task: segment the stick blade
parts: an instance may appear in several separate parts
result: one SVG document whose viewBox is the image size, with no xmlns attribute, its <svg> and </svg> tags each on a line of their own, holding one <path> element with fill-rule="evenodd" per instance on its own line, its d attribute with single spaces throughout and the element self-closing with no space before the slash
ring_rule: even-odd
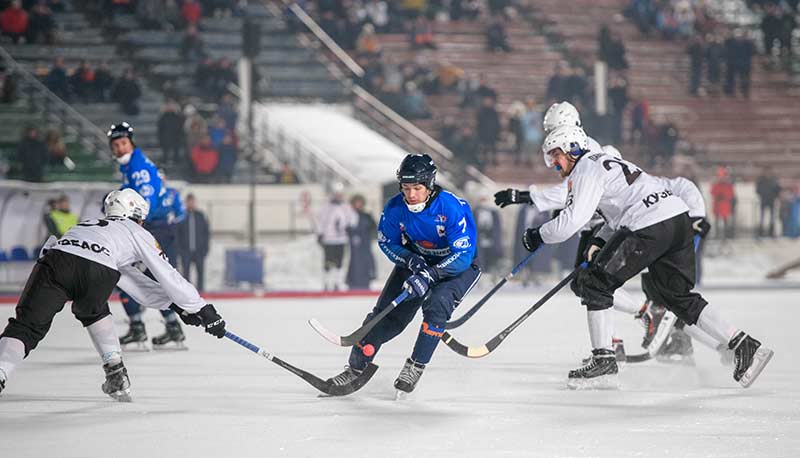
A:
<svg viewBox="0 0 800 458">
<path fill-rule="evenodd" d="M 327 340 L 335 345 L 342 346 L 348 346 L 343 343 L 341 337 L 325 327 L 317 319 L 313 318 L 308 320 L 308 324 L 320 335 Z"/>
<path fill-rule="evenodd" d="M 492 351 L 485 345 L 478 347 L 469 347 L 459 342 L 451 335 L 447 331 L 442 335 L 441 339 L 450 349 L 463 356 L 471 358 L 480 358 L 489 354 Z"/>
</svg>

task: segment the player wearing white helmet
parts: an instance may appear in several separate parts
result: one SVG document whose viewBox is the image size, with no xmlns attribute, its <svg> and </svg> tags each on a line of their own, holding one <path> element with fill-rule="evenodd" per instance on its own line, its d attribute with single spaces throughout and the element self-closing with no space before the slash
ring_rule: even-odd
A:
<svg viewBox="0 0 800 458">
<path fill-rule="evenodd" d="M 167 262 L 154 238 L 142 225 L 149 212 L 149 203 L 131 188 L 111 192 L 104 201 L 105 219 L 84 221 L 69 229 L 59 240 L 52 236 L 48 239 L 20 297 L 15 313 L 0 337 L 0 392 L 13 371 L 47 334 L 54 317 L 68 301 L 72 301 L 72 312 L 86 328 L 102 360 L 106 378 L 101 388 L 104 393 L 119 401 L 130 401 L 130 382 L 124 365 L 119 341 L 109 310 L 107 299 L 117 284 L 144 306 L 161 309 L 171 308 L 180 313 L 185 323 L 204 327 L 207 332 L 219 338 L 224 337 L 225 323 L 211 304 L 206 304 L 192 285 L 188 282 Z"/>
<path fill-rule="evenodd" d="M 631 162 L 611 157 L 604 153 L 587 151 L 586 134 L 577 126 L 565 126 L 550 132 L 543 145 L 546 165 L 556 168 L 562 177 L 567 178 L 567 194 L 564 210 L 555 218 L 539 227 L 526 229 L 522 236 L 523 244 L 530 252 L 545 244 L 560 243 L 568 239 L 585 225 L 598 210 L 607 222 L 594 238 L 586 256 L 589 267 L 579 271 L 577 285 L 582 304 L 587 306 L 590 339 L 593 348 L 591 361 L 568 374 L 568 387 L 576 388 L 604 385 L 619 371 L 612 348 L 613 320 L 610 314 L 615 291 L 631 278 L 648 267 L 654 287 L 667 308 L 689 325 L 696 325 L 706 333 L 735 352 L 734 379 L 746 388 L 752 384 L 772 357 L 773 352 L 746 333 L 727 323 L 718 307 L 711 306 L 699 293 L 693 292 L 695 277 L 694 229 L 689 214 L 689 207 L 657 178 L 649 175 Z"/>
</svg>

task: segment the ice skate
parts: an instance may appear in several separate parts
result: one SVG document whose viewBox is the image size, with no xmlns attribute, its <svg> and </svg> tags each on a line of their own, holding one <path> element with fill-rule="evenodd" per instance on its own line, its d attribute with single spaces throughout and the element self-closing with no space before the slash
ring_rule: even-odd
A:
<svg viewBox="0 0 800 458">
<path fill-rule="evenodd" d="M 773 351 L 762 346 L 761 343 L 743 332 L 739 332 L 729 343 L 728 347 L 735 351 L 734 360 L 734 370 L 733 375 L 734 379 L 746 388 L 752 385 L 774 354 Z"/>
<path fill-rule="evenodd" d="M 674 314 L 663 307 L 654 304 L 650 302 L 646 310 L 636 316 L 641 319 L 642 323 L 645 328 L 645 334 L 642 343 L 642 347 L 646 348 L 651 357 L 655 357 L 666 342 L 676 322 L 676 318 Z"/>
<path fill-rule="evenodd" d="M 394 383 L 394 387 L 398 390 L 397 399 L 403 399 L 404 394 L 411 393 L 415 388 L 425 368 L 425 364 L 418 363 L 409 358 L 408 357 L 400 373 Z"/>
<path fill-rule="evenodd" d="M 656 358 L 659 362 L 683 364 L 693 366 L 695 365 L 693 354 L 693 347 L 691 337 L 681 329 L 673 329 L 666 344 L 664 345 L 656 356 Z"/>
<path fill-rule="evenodd" d="M 612 341 L 616 361 L 619 369 L 622 369 L 627 360 L 627 356 L 624 347 L 623 339 L 615 338 Z M 586 358 L 581 361 L 581 365 L 585 365 L 589 364 L 593 356 L 593 353 Z"/>
<path fill-rule="evenodd" d="M 4 389 L 5 385 L 5 380 L 1 378 L 0 379 L 0 395 Z"/>
<path fill-rule="evenodd" d="M 128 333 L 120 337 L 120 345 L 127 351 L 149 351 L 147 344 L 147 336 L 144 324 L 140 321 L 131 321 Z"/>
<path fill-rule="evenodd" d="M 153 349 L 156 350 L 185 350 L 189 349 L 184 345 L 185 336 L 180 325 L 177 321 L 166 322 L 166 328 L 165 333 L 152 339 Z M 172 341 L 176 345 L 169 345 Z"/>
<path fill-rule="evenodd" d="M 569 371 L 567 387 L 574 390 L 595 389 L 617 389 L 619 385 L 617 377 L 618 369 L 614 350 L 596 349 L 592 351 L 593 356 L 587 364 L 578 369 Z"/>
<path fill-rule="evenodd" d="M 101 388 L 103 392 L 119 402 L 132 402 L 130 387 L 130 382 L 125 365 L 121 362 L 114 364 L 105 364 L 103 367 L 106 377 L 106 379 Z"/>
<path fill-rule="evenodd" d="M 345 370 L 339 374 L 333 377 L 328 379 L 327 382 L 337 386 L 343 386 L 347 385 L 351 383 L 355 380 L 361 375 L 362 371 L 353 368 L 349 366 L 345 366 Z"/>
</svg>

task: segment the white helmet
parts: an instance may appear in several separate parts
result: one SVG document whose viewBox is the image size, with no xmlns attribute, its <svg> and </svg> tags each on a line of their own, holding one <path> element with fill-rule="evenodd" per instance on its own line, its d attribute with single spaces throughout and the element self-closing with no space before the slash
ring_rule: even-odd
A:
<svg viewBox="0 0 800 458">
<path fill-rule="evenodd" d="M 622 159 L 622 157 L 621 153 L 617 148 L 612 145 L 605 145 L 601 147 L 604 153 L 609 155 L 617 159 Z"/>
<path fill-rule="evenodd" d="M 550 169 L 555 165 L 550 154 L 554 150 L 559 148 L 565 153 L 574 156 L 579 156 L 588 150 L 588 137 L 581 127 L 575 126 L 562 126 L 549 133 L 543 142 L 542 149 L 546 166 Z"/>
<path fill-rule="evenodd" d="M 104 212 L 106 217 L 113 217 L 130 218 L 139 221 L 144 221 L 149 213 L 149 202 L 131 188 L 113 191 L 106 196 L 104 203 Z"/>
<path fill-rule="evenodd" d="M 547 111 L 543 119 L 543 128 L 546 133 L 549 133 L 559 127 L 566 126 L 582 126 L 580 116 L 576 108 L 570 103 L 566 101 L 552 104 Z"/>
</svg>

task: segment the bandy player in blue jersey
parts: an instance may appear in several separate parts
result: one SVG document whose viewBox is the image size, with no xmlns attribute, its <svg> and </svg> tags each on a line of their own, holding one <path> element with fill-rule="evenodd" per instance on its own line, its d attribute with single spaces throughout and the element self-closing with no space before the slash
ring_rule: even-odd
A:
<svg viewBox="0 0 800 458">
<path fill-rule="evenodd" d="M 444 330 L 444 325 L 450 318 L 454 310 L 480 277 L 481 271 L 476 260 L 476 228 L 471 209 L 468 203 L 435 184 L 437 168 L 428 154 L 407 155 L 396 172 L 401 192 L 386 203 L 379 225 L 378 243 L 381 250 L 395 265 L 372 312 L 366 316 L 365 322 L 389 305 L 405 288 L 410 295 L 375 326 L 351 352 L 345 371 L 331 379 L 334 383 L 345 384 L 357 377 L 378 352 L 381 346 L 401 333 L 413 319 L 418 309 L 422 308 L 423 320 L 413 351 L 394 383 L 396 390 L 407 393 L 413 391 L 426 366 L 429 362 Z"/>
</svg>

